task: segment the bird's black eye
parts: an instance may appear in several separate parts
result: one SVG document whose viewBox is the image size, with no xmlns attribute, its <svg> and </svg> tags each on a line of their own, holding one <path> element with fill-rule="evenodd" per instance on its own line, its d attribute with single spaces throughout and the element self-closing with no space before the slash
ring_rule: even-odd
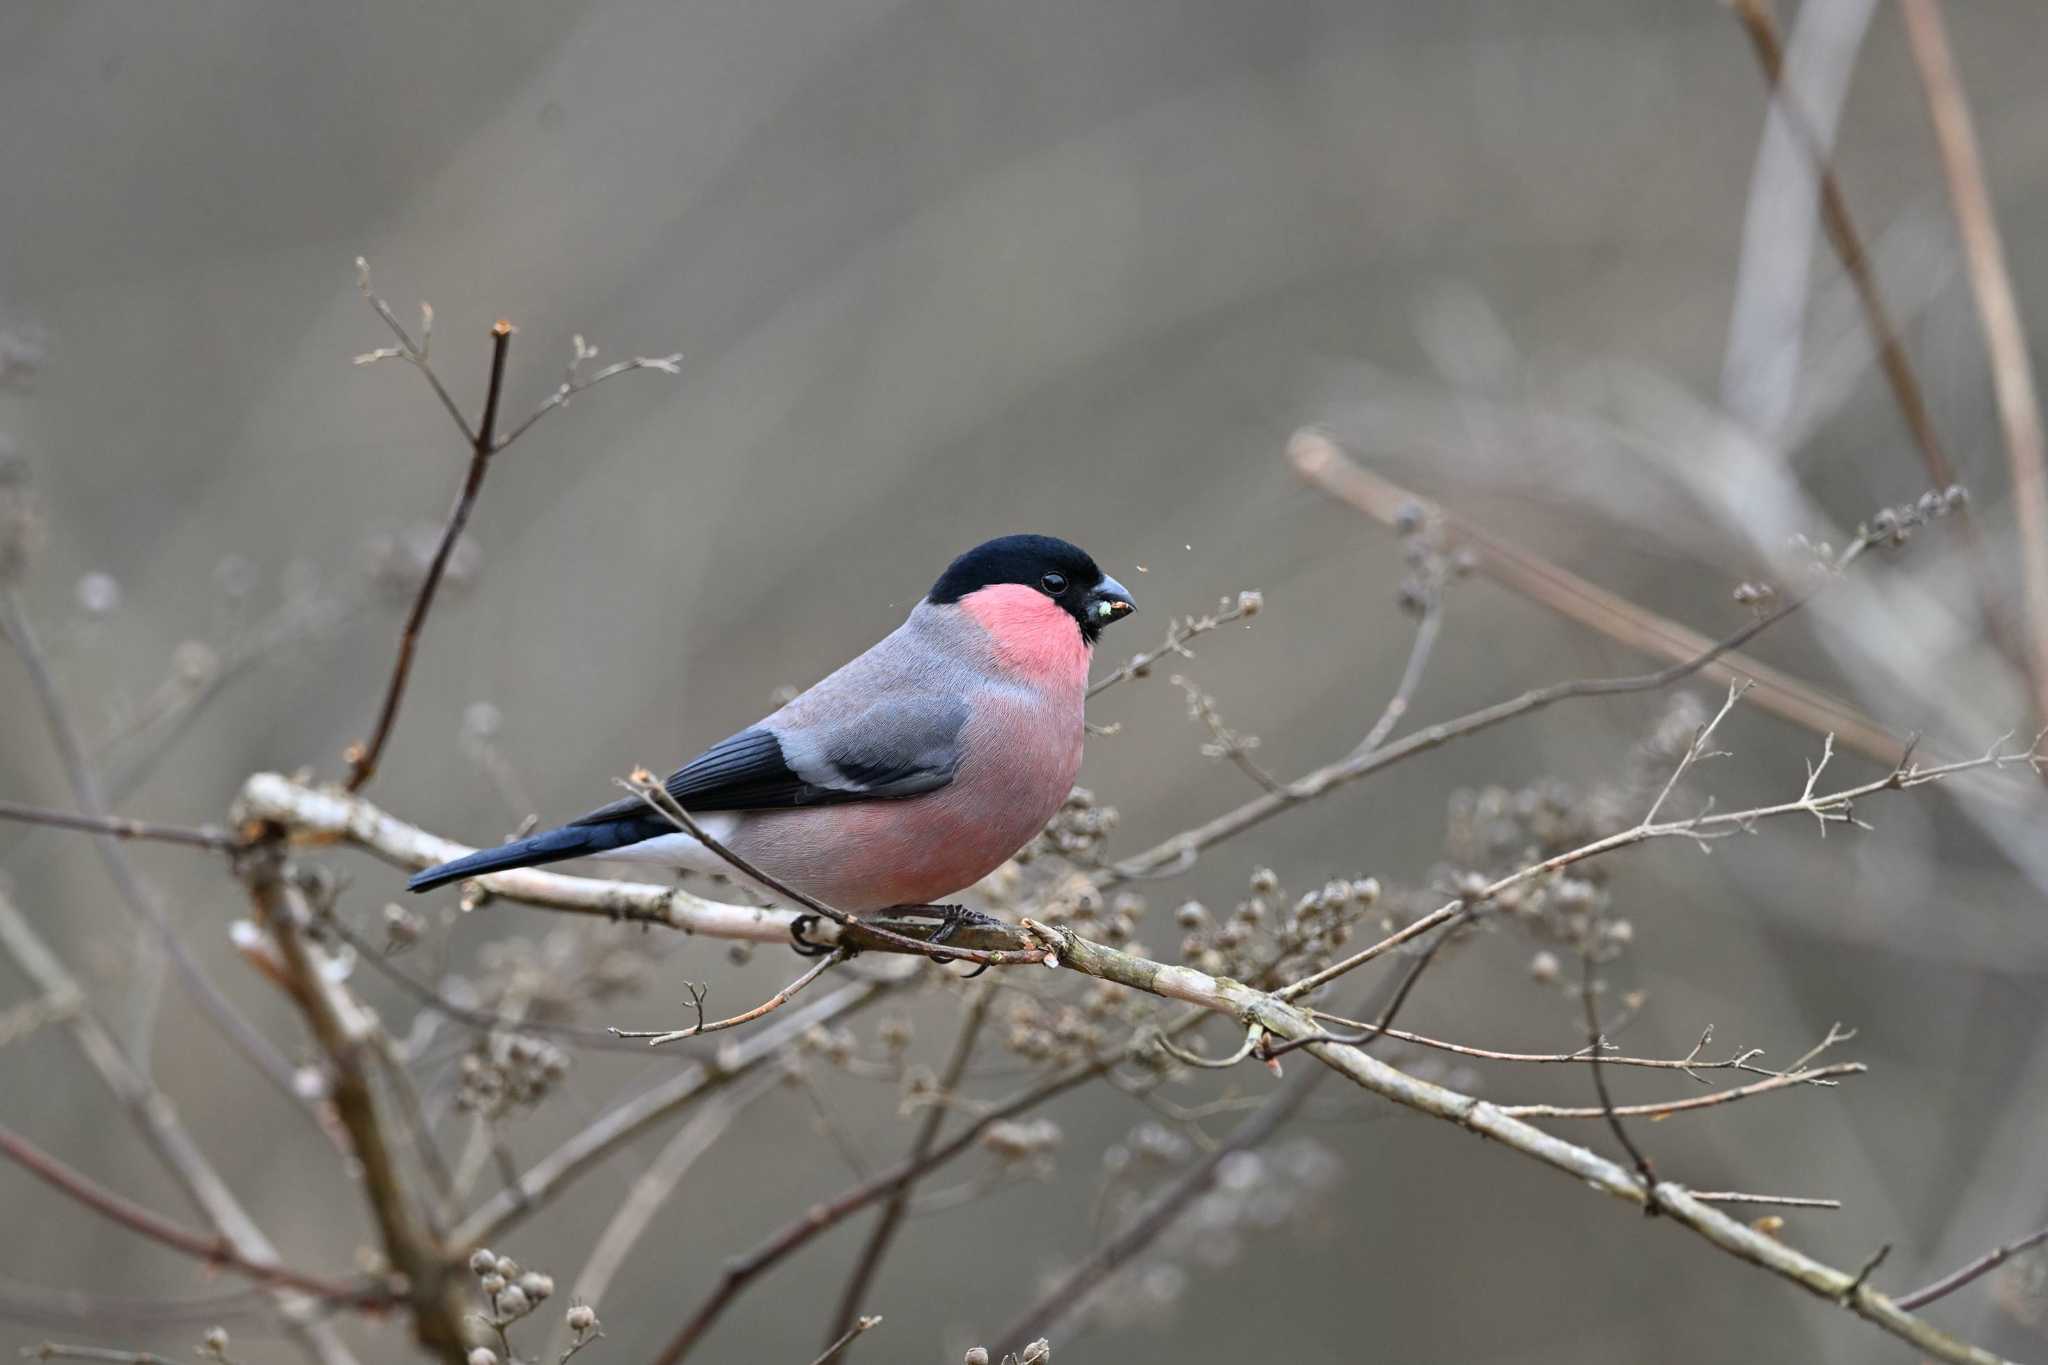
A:
<svg viewBox="0 0 2048 1365">
<path fill-rule="evenodd" d="M 1066 591 L 1068 585 L 1068 581 L 1065 576 L 1057 572 L 1047 572 L 1040 580 L 1040 588 L 1051 596 L 1057 597 Z"/>
</svg>

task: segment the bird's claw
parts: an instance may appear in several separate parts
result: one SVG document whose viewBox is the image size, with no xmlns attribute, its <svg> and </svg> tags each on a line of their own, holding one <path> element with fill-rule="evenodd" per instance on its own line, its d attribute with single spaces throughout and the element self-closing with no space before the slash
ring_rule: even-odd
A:
<svg viewBox="0 0 2048 1365">
<path fill-rule="evenodd" d="M 791 946 L 799 955 L 807 957 L 818 957 L 834 951 L 833 945 L 818 942 L 807 937 L 807 932 L 819 922 L 820 917 L 815 914 L 803 914 L 795 918 L 790 925 Z"/>
<path fill-rule="evenodd" d="M 990 922 L 992 918 L 959 904 L 900 907 L 900 911 L 938 920 L 937 926 L 926 941 L 935 947 L 945 944 L 962 924 Z M 951 954 L 934 951 L 928 955 L 934 963 L 947 964 L 960 960 Z M 991 964 L 985 961 L 963 979 L 971 980 L 985 972 Z"/>
</svg>

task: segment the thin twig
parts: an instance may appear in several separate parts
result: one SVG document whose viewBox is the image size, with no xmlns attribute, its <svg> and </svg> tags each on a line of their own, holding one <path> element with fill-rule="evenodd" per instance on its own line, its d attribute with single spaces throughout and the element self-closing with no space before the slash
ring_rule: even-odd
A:
<svg viewBox="0 0 2048 1365">
<path fill-rule="evenodd" d="M 1938 0 L 1899 0 L 1909 41 L 1926 96 L 1984 338 L 2011 472 L 2011 496 L 2017 524 L 2037 715 L 2048 721 L 2048 463 L 2040 402 L 2028 344 L 1972 119 Z"/>
<path fill-rule="evenodd" d="M 1902 1309 L 1912 1310 L 1943 1297 L 1968 1284 L 2012 1257 L 2048 1241 L 2048 1226 L 2015 1241 L 1999 1246 L 1943 1277 L 1915 1291 L 1898 1297 L 1895 1301 Z"/>
<path fill-rule="evenodd" d="M 452 552 L 469 519 L 493 454 L 495 425 L 503 388 L 507 354 L 514 329 L 510 322 L 500 318 L 491 328 L 492 352 L 483 414 L 474 434 L 450 408 L 471 444 L 471 456 L 464 482 L 447 519 L 439 541 L 403 625 L 395 660 L 369 740 L 353 748 L 344 790 L 358 792 L 374 774 L 397 718 L 427 614 L 431 610 Z M 431 378 L 423 358 L 418 367 Z M 403 338 L 403 329 L 387 317 Z"/>
<path fill-rule="evenodd" d="M 1734 650 L 1797 611 L 1835 579 L 1832 574 L 1811 591 L 1797 595 L 1718 642 L 1710 642 L 1578 580 L 1580 588 L 1599 596 L 1601 609 L 1591 621 L 1616 634 L 1627 621 L 1626 641 L 1667 657 L 1682 646 L 1671 666 L 1644 674 L 1556 683 L 1416 731 L 1397 741 L 1353 753 L 1159 843 L 1117 863 L 1100 876 L 1103 883 L 1176 874 L 1191 866 L 1200 852 L 1280 814 L 1390 766 L 1571 698 L 1614 695 L 1661 689 L 1696 673 L 1755 683 L 1758 705 L 1828 732 L 1821 720 L 1840 720 L 1849 728 L 1841 734 L 1843 742 L 1896 763 L 1907 749 L 1851 709 L 1832 703 L 1818 708 L 1799 685 Z M 1325 487 L 1325 475 L 1340 489 L 1354 478 L 1370 481 L 1376 489 L 1370 502 L 1375 509 L 1390 486 L 1352 465 L 1322 436 L 1304 432 L 1290 449 L 1303 475 Z M 1833 562 L 1837 574 L 1859 558 L 1869 542 L 1859 537 Z M 1794 716 L 1781 703 L 1796 696 L 1801 702 Z"/>
<path fill-rule="evenodd" d="M 269 1309 L 265 1290 L 250 1285 L 223 1292 L 188 1296 L 115 1296 L 29 1285 L 0 1276 L 0 1320 L 44 1327 L 104 1329 L 110 1325 L 153 1327 L 165 1325 L 259 1320 Z"/>
<path fill-rule="evenodd" d="M 587 376 L 580 375 L 581 365 L 598 355 L 596 349 L 588 346 L 582 335 L 573 338 L 572 358 L 562 384 L 530 414 L 507 433 L 497 448 L 501 450 L 511 445 L 551 412 L 566 406 L 575 396 L 621 375 L 642 370 L 653 370 L 672 376 L 680 375 L 681 353 L 658 357 L 637 357 L 609 365 Z"/>
<path fill-rule="evenodd" d="M 1757 684 L 1757 705 L 1811 731 L 1836 733 L 1843 743 L 1882 762 L 1895 762 L 1904 746 L 1857 708 L 1759 660 L 1735 652 L 1741 644 L 1798 609 L 1812 594 L 1803 594 L 1718 643 L 1594 583 L 1362 467 L 1322 431 L 1304 429 L 1291 438 L 1286 455 L 1297 475 L 1314 487 L 1386 525 L 1393 526 L 1405 510 L 1421 505 L 1441 527 L 1452 549 L 1470 553 L 1475 571 L 1559 614 L 1628 647 L 1724 683 L 1743 677 Z"/>
<path fill-rule="evenodd" d="M 103 1186 L 45 1152 L 5 1126 L 0 1126 L 0 1153 L 78 1203 L 148 1239 L 214 1266 L 226 1268 L 259 1284 L 290 1287 L 331 1302 L 362 1309 L 386 1307 L 394 1300 L 390 1290 L 380 1287 L 348 1284 L 275 1265 L 248 1260 L 224 1238 L 206 1236 L 181 1226 Z"/>
<path fill-rule="evenodd" d="M 731 1028 L 752 1022 L 784 1006 L 793 997 L 831 968 L 844 962 L 851 956 L 851 949 L 840 948 L 824 956 L 794 980 L 759 1005 L 731 1017 L 709 1022 L 703 1021 L 701 997 L 697 1003 L 699 1022 L 682 1029 L 666 1031 L 609 1030 L 614 1036 L 624 1039 L 645 1039 L 649 1046 L 657 1046 Z"/>
<path fill-rule="evenodd" d="M 0 820 L 105 834 L 124 839 L 177 843 L 214 851 L 232 851 L 242 843 L 237 837 L 217 828 L 175 826 L 108 815 L 98 816 L 0 800 Z"/>
<path fill-rule="evenodd" d="M 1238 593 L 1234 603 L 1227 597 L 1216 611 L 1204 616 L 1169 621 L 1165 642 L 1151 650 L 1138 652 L 1115 670 L 1092 683 L 1086 695 L 1091 698 L 1125 680 L 1149 676 L 1152 668 L 1160 659 L 1169 655 L 1192 658 L 1192 652 L 1185 647 L 1188 641 L 1222 626 L 1254 615 L 1263 606 L 1263 597 L 1257 592 L 1243 591 Z"/>
<path fill-rule="evenodd" d="M 1796 1196 L 1784 1196 L 1732 1191 L 1690 1191 L 1692 1198 L 1707 1203 L 1721 1203 L 1763 1205 L 1834 1210 L 1842 1208 L 1841 1200 L 1827 1198 Z M 1913 1307 L 1900 1299 L 1900 1307 Z"/>
<path fill-rule="evenodd" d="M 1403 1030 L 1383 1029 L 1317 1008 L 1315 1014 L 1320 1019 L 1361 1029 L 1383 1032 L 1390 1038 L 1415 1045 L 1480 1059 L 1527 1064 L 1583 1064 L 1592 1061 L 1591 1048 L 1568 1053 L 1533 1054 L 1501 1051 L 1457 1043 Z M 1603 1064 L 1611 1066 L 1680 1070 L 1690 1073 L 1704 1070 L 1735 1069 L 1757 1074 L 1771 1075 L 1782 1074 L 1754 1065 L 1753 1058 L 1763 1055 L 1762 1049 L 1745 1049 L 1727 1060 L 1701 1061 L 1697 1053 L 1712 1036 L 1709 1028 L 1692 1055 L 1685 1058 L 1645 1058 L 1602 1054 Z M 1345 1041 L 1333 1036 L 1326 1041 Z"/>
<path fill-rule="evenodd" d="M 355 357 L 355 364 L 361 366 L 385 359 L 404 359 L 420 372 L 467 443 L 475 444 L 475 435 L 460 408 L 430 364 L 430 351 L 433 310 L 425 303 L 421 303 L 422 329 L 417 343 L 385 301 L 373 291 L 369 264 L 365 258 L 357 257 L 358 287 L 368 303 L 401 343 L 398 348 L 381 348 Z"/>
<path fill-rule="evenodd" d="M 1798 800 L 1731 812 L 1709 812 L 1684 820 L 1639 824 L 1507 874 L 1475 892 L 1449 902 L 1360 951 L 1327 966 L 1275 993 L 1278 998 L 1291 1001 L 1415 938 L 1439 928 L 1473 906 L 1495 900 L 1503 891 L 1614 850 L 1661 838 L 1680 837 L 1700 842 L 1753 831 L 1763 821 L 1791 815 L 1809 815 L 1825 827 L 1838 823 L 1861 824 L 1854 812 L 1856 803 L 1871 795 L 1929 784 L 1976 770 L 2025 766 L 2038 773 L 2048 766 L 2048 730 L 2041 732 L 2025 750 L 2007 752 L 2002 746 L 2005 736 L 1979 757 L 1921 768 L 1909 758 L 1882 778 L 1824 794 L 1816 794 L 1813 784 L 1827 764 L 1810 765 L 1808 785 Z"/>
<path fill-rule="evenodd" d="M 825 1365 L 841 1356 L 854 1339 L 882 1323 L 883 1319 L 880 1315 L 864 1315 L 857 1317 L 851 1326 L 832 1343 L 813 1361 L 811 1365 Z"/>
<path fill-rule="evenodd" d="M 1414 638 L 1399 683 L 1372 727 L 1354 750 L 1354 754 L 1370 753 L 1378 749 L 1409 710 L 1439 636 L 1442 619 L 1442 591 L 1440 585 L 1428 591 Z"/>
</svg>

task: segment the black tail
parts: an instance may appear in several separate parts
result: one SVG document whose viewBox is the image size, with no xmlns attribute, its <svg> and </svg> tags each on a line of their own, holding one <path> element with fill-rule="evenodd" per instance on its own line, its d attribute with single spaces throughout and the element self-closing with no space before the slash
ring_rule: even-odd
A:
<svg viewBox="0 0 2048 1365">
<path fill-rule="evenodd" d="M 505 870 L 547 864 L 579 857 L 596 856 L 673 830 L 673 826 L 658 817 L 628 817 L 592 825 L 574 824 L 543 832 L 496 848 L 486 849 L 419 872 L 407 882 L 408 891 L 419 893 L 453 882 Z"/>
</svg>

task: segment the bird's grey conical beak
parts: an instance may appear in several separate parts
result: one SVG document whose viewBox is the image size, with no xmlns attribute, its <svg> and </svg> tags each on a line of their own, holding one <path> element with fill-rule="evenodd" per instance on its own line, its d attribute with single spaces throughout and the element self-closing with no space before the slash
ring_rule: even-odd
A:
<svg viewBox="0 0 2048 1365">
<path fill-rule="evenodd" d="M 1113 577 L 1105 574 L 1091 592 L 1092 609 L 1100 620 L 1107 622 L 1117 620 L 1134 613 L 1136 607 L 1127 589 Z"/>
</svg>

